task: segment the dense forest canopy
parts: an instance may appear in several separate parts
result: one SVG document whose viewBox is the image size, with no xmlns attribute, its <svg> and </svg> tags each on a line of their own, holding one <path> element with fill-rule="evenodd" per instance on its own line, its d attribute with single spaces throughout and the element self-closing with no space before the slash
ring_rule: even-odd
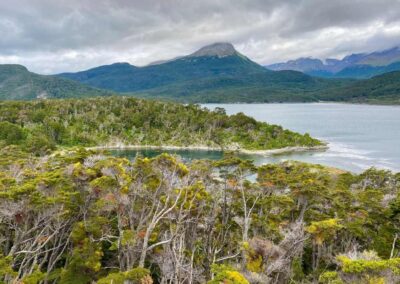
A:
<svg viewBox="0 0 400 284">
<path fill-rule="evenodd" d="M 12 145 L 0 150 L 0 279 L 7 283 L 189 283 L 230 283 L 234 284 L 263 283 L 396 283 L 400 280 L 400 245 L 398 241 L 400 202 L 399 190 L 400 174 L 371 169 L 359 175 L 315 165 L 294 162 L 256 167 L 250 162 L 228 155 L 218 161 L 201 160 L 184 163 L 177 157 L 165 154 L 151 159 L 138 157 L 132 161 L 82 149 L 57 151 L 46 157 L 33 157 Z M 247 178 L 255 173 L 256 179 L 251 181 Z"/>
<path fill-rule="evenodd" d="M 202 146 L 223 149 L 241 149 L 258 150 L 273 149 L 294 146 L 303 146 L 307 147 L 322 145 L 320 141 L 312 138 L 307 134 L 303 135 L 284 129 L 279 126 L 259 122 L 241 113 L 230 116 L 226 115 L 223 109 L 212 111 L 207 110 L 197 105 L 185 105 L 152 101 L 123 97 L 108 97 L 79 100 L 75 99 L 63 100 L 44 100 L 25 102 L 0 102 L 0 145 L 18 145 L 27 151 L 39 154 L 45 154 L 59 146 L 96 146 L 109 144 L 142 145 Z"/>
</svg>

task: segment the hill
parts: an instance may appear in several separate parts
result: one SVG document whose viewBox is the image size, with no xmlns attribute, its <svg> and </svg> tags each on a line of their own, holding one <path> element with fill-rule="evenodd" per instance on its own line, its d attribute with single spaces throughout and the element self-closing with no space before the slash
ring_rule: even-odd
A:
<svg viewBox="0 0 400 284">
<path fill-rule="evenodd" d="M 400 71 L 395 71 L 379 75 L 369 79 L 356 81 L 349 85 L 328 90 L 324 92 L 320 92 L 318 96 L 321 100 L 332 101 L 344 101 L 368 103 L 391 104 L 400 104 Z"/>
<path fill-rule="evenodd" d="M 67 147 L 78 146 L 135 145 L 175 146 L 211 148 L 230 150 L 263 150 L 301 146 L 305 147 L 323 145 L 320 141 L 312 138 L 307 134 L 303 135 L 286 130 L 279 126 L 259 122 L 241 113 L 229 116 L 222 110 L 210 111 L 195 105 L 186 105 L 123 97 L 101 97 L 88 99 L 50 100 L 15 102 L 0 102 L 0 148 L 10 145 L 17 145 L 31 153 L 43 153 L 58 146 Z"/>
<path fill-rule="evenodd" d="M 273 72 L 268 70 L 236 51 L 230 43 L 216 43 L 202 48 L 194 53 L 165 62 L 157 63 L 142 67 L 138 67 L 125 63 L 119 63 L 103 66 L 80 72 L 59 74 L 58 76 L 74 80 L 95 87 L 146 97 L 170 99 L 187 102 L 269 102 L 292 101 L 316 101 L 311 92 L 348 83 L 344 81 L 334 81 L 311 77 L 300 72 L 288 71 Z"/>
<path fill-rule="evenodd" d="M 80 84 L 74 81 L 56 77 L 36 74 L 28 71 L 24 66 L 18 65 L 10 65 L 0 65 L 0 99 L 7 100 L 25 99 L 46 98 L 64 98 L 98 96 L 110 95 L 111 92 L 100 90 Z"/>
<path fill-rule="evenodd" d="M 286 62 L 273 64 L 265 66 L 267 69 L 275 71 L 290 70 L 299 71 L 314 76 L 330 78 L 370 78 L 374 76 L 388 72 L 400 70 L 400 47 L 395 47 L 390 49 L 368 53 L 353 54 L 346 56 L 341 60 L 335 59 L 326 59 L 324 63 L 322 60 L 310 57 L 306 58 L 301 58 L 294 60 L 290 60 Z"/>
</svg>

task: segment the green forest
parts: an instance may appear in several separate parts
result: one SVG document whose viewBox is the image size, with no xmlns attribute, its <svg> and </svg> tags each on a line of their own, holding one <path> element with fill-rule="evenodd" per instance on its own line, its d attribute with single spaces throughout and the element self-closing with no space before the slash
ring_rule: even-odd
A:
<svg viewBox="0 0 400 284">
<path fill-rule="evenodd" d="M 199 160 L 184 164 L 179 157 L 166 154 L 153 158 L 138 157 L 132 161 L 85 149 L 59 150 L 46 157 L 34 157 L 15 146 L 9 146 L 0 150 L 0 278 L 5 283 L 117 283 L 206 283 L 210 284 L 285 283 L 398 283 L 400 279 L 400 265 L 398 235 L 400 220 L 399 174 L 373 169 L 358 175 L 321 166 L 294 162 L 256 167 L 251 161 L 239 159 L 230 153 L 218 161 Z"/>
<path fill-rule="evenodd" d="M 0 101 L 0 146 L 17 145 L 23 150 L 40 155 L 47 154 L 59 147 L 115 145 L 119 144 L 132 145 L 139 145 L 202 146 L 220 149 L 234 149 L 263 150 L 297 146 L 309 147 L 322 145 L 322 143 L 307 134 L 303 135 L 284 129 L 280 126 L 259 122 L 241 113 L 229 117 L 222 108 L 210 111 L 197 105 L 184 105 L 123 97 L 113 97 L 99 98 L 81 99 L 25 101 Z"/>
</svg>

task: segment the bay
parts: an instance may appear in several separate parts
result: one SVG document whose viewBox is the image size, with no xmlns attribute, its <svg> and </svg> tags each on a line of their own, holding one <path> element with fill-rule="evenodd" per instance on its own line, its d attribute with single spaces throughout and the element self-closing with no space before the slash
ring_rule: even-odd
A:
<svg viewBox="0 0 400 284">
<path fill-rule="evenodd" d="M 289 160 L 296 160 L 336 167 L 358 173 L 370 167 L 400 171 L 400 106 L 387 106 L 327 103 L 306 103 L 304 104 L 206 104 L 202 106 L 211 109 L 218 107 L 224 108 L 229 115 L 242 112 L 260 121 L 281 125 L 285 128 L 302 133 L 308 133 L 312 136 L 327 142 L 330 149 L 322 152 L 300 152 L 271 156 L 249 155 L 240 155 L 244 158 L 253 159 L 256 164 L 273 163 Z M 175 153 L 186 159 L 199 159 L 203 158 L 218 159 L 222 157 L 222 153 L 217 151 L 203 151 L 181 150 L 166 151 L 152 150 L 141 151 L 133 150 L 126 150 L 122 151 L 112 151 L 115 155 L 133 158 L 139 151 L 142 155 L 151 157 L 164 152 Z"/>
</svg>

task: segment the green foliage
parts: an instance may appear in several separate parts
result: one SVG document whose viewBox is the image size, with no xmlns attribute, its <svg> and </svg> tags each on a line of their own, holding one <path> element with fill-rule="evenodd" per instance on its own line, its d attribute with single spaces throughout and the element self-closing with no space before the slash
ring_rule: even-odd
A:
<svg viewBox="0 0 400 284">
<path fill-rule="evenodd" d="M 87 283 L 96 276 L 96 272 L 100 271 L 103 252 L 100 244 L 92 241 L 93 237 L 99 237 L 101 233 L 101 227 L 104 221 L 102 217 L 97 216 L 90 219 L 87 223 L 81 222 L 76 223 L 71 233 L 71 237 L 74 247 L 67 267 L 62 271 L 60 283 Z"/>
<path fill-rule="evenodd" d="M 125 272 L 117 272 L 108 274 L 106 277 L 102 278 L 97 281 L 97 284 L 122 284 L 127 283 L 124 281 L 129 281 L 129 283 L 134 284 L 151 284 L 153 283 L 150 276 L 150 272 L 148 269 L 142 268 L 135 268 Z"/>
<path fill-rule="evenodd" d="M 25 277 L 22 279 L 22 283 L 27 284 L 38 284 L 43 280 L 45 279 L 46 274 L 40 271 L 40 270 L 37 266 L 36 268 L 30 275 Z"/>
<path fill-rule="evenodd" d="M 390 270 L 397 275 L 400 274 L 400 258 L 396 258 L 384 260 L 377 259 L 371 260 L 361 259 L 353 260 L 345 256 L 338 256 L 337 258 L 344 273 L 353 273 L 357 274 L 368 273 L 377 273 L 382 272 L 386 270 Z"/>
<path fill-rule="evenodd" d="M 315 239 L 317 244 L 320 245 L 327 239 L 333 237 L 337 231 L 344 227 L 339 224 L 340 220 L 338 219 L 333 218 L 331 219 L 324 220 L 322 221 L 312 222 L 311 225 L 306 228 L 307 231 L 314 236 Z"/>
<path fill-rule="evenodd" d="M 42 135 L 31 133 L 29 137 L 26 142 L 26 151 L 37 154 L 38 155 L 44 155 L 49 153 L 56 148 L 56 143 L 49 138 L 49 137 Z"/>
<path fill-rule="evenodd" d="M 344 283 L 340 278 L 337 272 L 335 271 L 329 271 L 322 273 L 319 278 L 319 282 L 323 284 L 342 284 Z"/>
<path fill-rule="evenodd" d="M 222 283 L 227 284 L 249 284 L 248 280 L 241 274 L 237 271 L 231 267 L 224 265 L 213 265 L 212 270 L 212 271 L 215 275 L 213 280 L 211 280 L 206 284 L 218 284 Z"/>
<path fill-rule="evenodd" d="M 335 273 L 336 279 L 333 278 L 333 272 L 329 272 L 328 275 L 332 275 L 332 279 L 339 282 L 324 282 L 327 283 L 368 283 L 372 284 L 379 283 L 398 283 L 400 280 L 400 258 L 382 259 L 377 256 L 376 252 L 372 251 L 365 251 L 356 257 L 350 258 L 345 255 L 339 255 L 337 259 L 340 269 L 339 273 Z M 328 277 L 324 276 L 327 280 Z"/>
<path fill-rule="evenodd" d="M 302 258 L 295 258 L 292 263 L 292 275 L 291 279 L 292 279 L 295 281 L 300 281 L 305 278 L 305 275 L 303 269 Z"/>
<path fill-rule="evenodd" d="M 142 279 L 147 278 L 150 276 L 150 272 L 148 269 L 137 267 L 139 268 L 135 268 L 124 273 L 125 276 L 127 280 L 132 281 L 133 284 L 142 284 L 140 283 Z"/>
<path fill-rule="evenodd" d="M 13 262 L 11 257 L 5 257 L 0 254 L 0 279 L 0 283 L 4 283 L 1 280 L 3 278 L 6 276 L 10 276 L 12 277 L 17 275 L 17 274 L 12 268 L 12 264 Z"/>
<path fill-rule="evenodd" d="M 60 283 L 66 284 L 73 283 L 88 283 L 95 277 L 95 273 L 99 271 L 101 267 L 101 258 L 103 255 L 101 248 L 98 244 L 91 242 L 89 238 L 85 238 L 76 245 L 72 252 L 71 258 L 67 267 L 62 271 L 61 276 Z"/>
<path fill-rule="evenodd" d="M 0 124 L 0 140 L 4 140 L 8 146 L 9 145 L 14 144 L 14 145 L 19 144 L 23 141 L 26 137 L 24 130 L 19 126 L 15 124 L 11 123 L 7 121 L 1 121 Z"/>
<path fill-rule="evenodd" d="M 106 276 L 107 277 L 102 278 L 97 281 L 97 284 L 124 284 L 124 282 L 126 279 L 125 275 L 121 272 L 116 272 L 118 273 L 111 273 Z"/>
</svg>

